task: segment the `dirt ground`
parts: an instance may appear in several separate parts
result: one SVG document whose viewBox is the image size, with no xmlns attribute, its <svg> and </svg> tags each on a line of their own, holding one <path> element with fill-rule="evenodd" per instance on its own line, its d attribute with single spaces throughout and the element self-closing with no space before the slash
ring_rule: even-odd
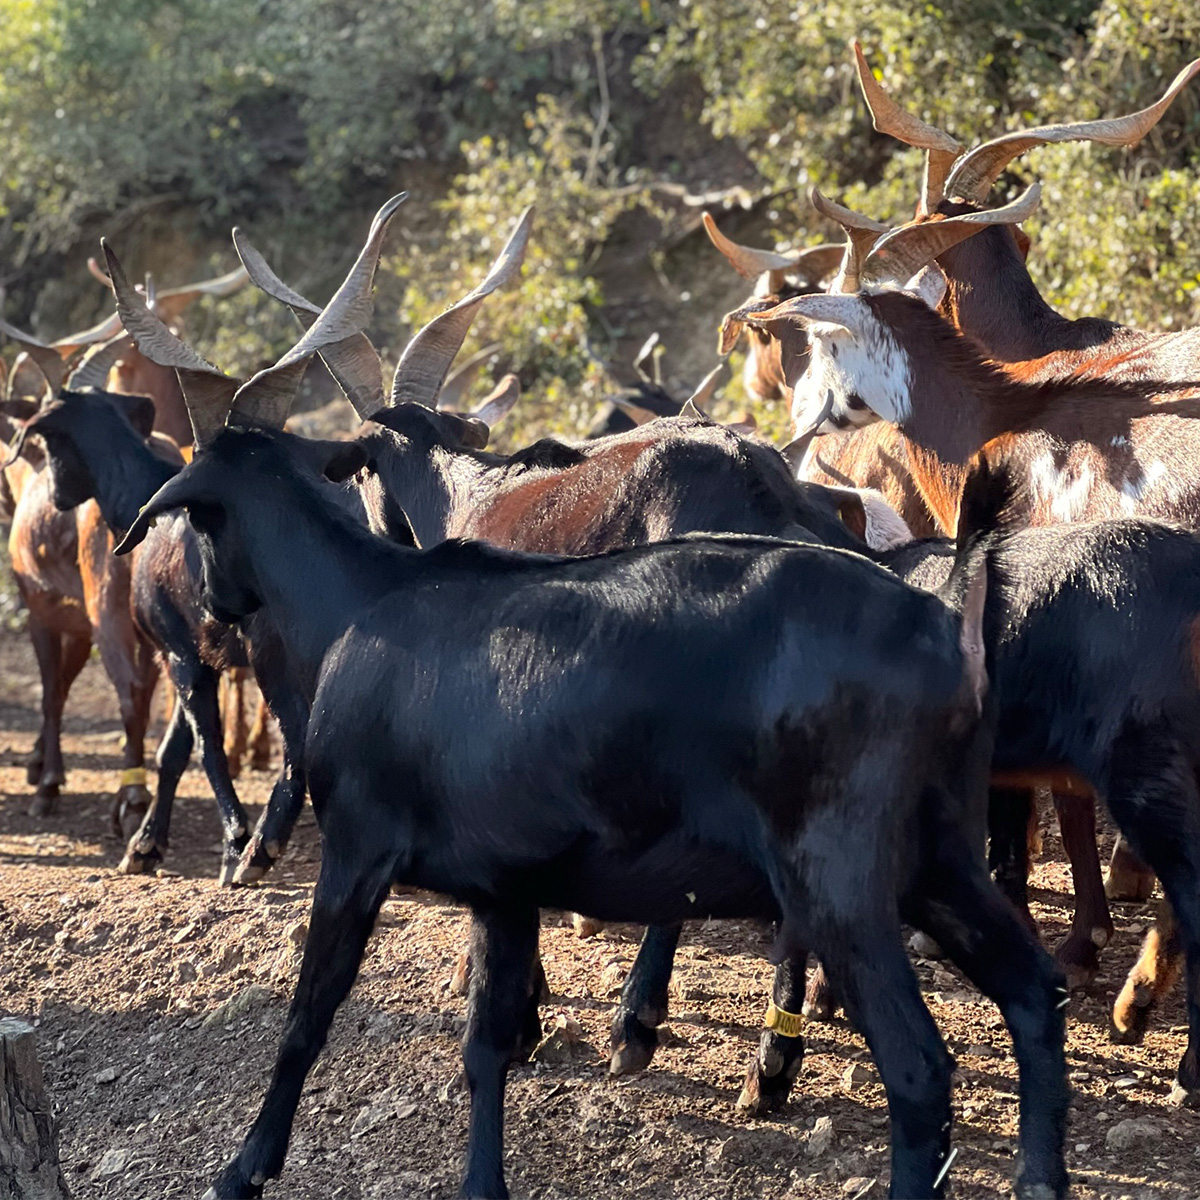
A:
<svg viewBox="0 0 1200 1200">
<path fill-rule="evenodd" d="M 202 772 L 188 771 L 176 809 L 169 868 L 158 878 L 126 878 L 113 872 L 122 848 L 106 827 L 121 738 L 112 693 L 96 661 L 89 665 L 70 698 L 65 745 L 70 779 L 56 816 L 33 821 L 21 761 L 35 738 L 39 694 L 33 657 L 24 636 L 0 635 L 0 1011 L 34 1019 L 59 1122 L 64 1170 L 76 1198 L 143 1200 L 200 1195 L 216 1168 L 235 1150 L 257 1110 L 285 1015 L 319 855 L 316 827 L 306 812 L 283 865 L 257 889 L 224 891 L 216 885 L 219 826 Z M 678 957 L 668 1035 L 648 1073 L 614 1082 L 606 1076 L 607 1029 L 619 982 L 635 953 L 639 930 L 620 926 L 583 942 L 557 913 L 545 916 L 542 945 L 553 999 L 544 1012 L 547 1029 L 563 1014 L 578 1020 L 583 1034 L 569 1061 L 538 1062 L 512 1071 L 507 1094 L 507 1172 L 513 1196 L 714 1200 L 886 1195 L 888 1130 L 883 1095 L 874 1073 L 847 1087 L 847 1067 L 866 1056 L 863 1043 L 843 1022 L 810 1026 L 808 1058 L 789 1107 L 772 1119 L 746 1120 L 733 1107 L 765 1004 L 770 974 L 761 930 L 729 923 L 689 929 Z M 465 1007 L 446 987 L 467 927 L 462 910 L 430 900 L 394 898 L 387 901 L 360 978 L 304 1091 L 285 1171 L 266 1194 L 291 1200 L 400 1200 L 456 1194 L 468 1109 L 456 1050 Z M 1069 1007 L 1069 1063 L 1075 1096 L 1067 1145 L 1075 1196 L 1116 1200 L 1200 1196 L 1200 1115 L 1166 1104 L 1184 1040 L 1182 1000 L 1175 995 L 1142 1048 L 1118 1048 L 1106 1040 L 1106 1014 L 1150 917 L 1149 905 L 1122 905 L 1100 980 Z M 1016 1092 L 1009 1040 L 996 1010 L 940 963 L 917 964 L 929 1006 L 958 1061 L 953 1195 L 974 1198 L 1008 1194 L 1015 1144 Z M 1068 919 L 1069 873 L 1050 830 L 1035 879 L 1036 912 L 1048 941 L 1062 936 Z M 1133 1116 L 1153 1121 L 1153 1134 L 1133 1150 L 1108 1150 L 1106 1130 Z M 264 803 L 271 776 L 251 772 L 238 785 L 247 803 Z M 809 1144 L 810 1132 L 822 1116 L 833 1122 L 830 1145 Z"/>
</svg>

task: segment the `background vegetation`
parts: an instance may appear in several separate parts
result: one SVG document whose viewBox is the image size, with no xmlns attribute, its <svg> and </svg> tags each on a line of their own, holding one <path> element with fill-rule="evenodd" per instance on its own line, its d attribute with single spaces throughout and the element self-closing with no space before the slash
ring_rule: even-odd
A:
<svg viewBox="0 0 1200 1200">
<path fill-rule="evenodd" d="M 684 390 L 712 365 L 715 321 L 745 290 L 697 230 L 700 197 L 735 209 L 726 226 L 741 240 L 766 244 L 826 241 L 834 234 L 806 210 L 803 193 L 812 182 L 885 220 L 910 214 L 919 181 L 920 157 L 873 132 L 853 78 L 846 42 L 858 35 L 885 83 L 902 102 L 970 144 L 1018 126 L 1128 112 L 1154 99 L 1184 62 L 1200 54 L 1200 6 L 1192 0 L 823 0 L 268 0 L 0 0 L 0 275 L 7 318 L 57 337 L 102 315 L 107 299 L 83 268 L 99 232 L 109 235 L 134 271 L 151 269 L 165 286 L 231 267 L 228 226 L 243 223 L 286 280 L 322 301 L 349 260 L 376 205 L 401 186 L 413 193 L 395 224 L 373 335 L 396 356 L 410 330 L 479 279 L 521 208 L 538 203 L 536 237 L 522 286 L 486 305 L 472 344 L 496 341 L 528 391 L 514 435 L 581 428 L 607 386 L 599 360 L 621 364 L 651 329 L 663 330 L 669 381 Z M 1200 83 L 1194 83 L 1144 145 L 1131 152 L 1056 146 L 1027 155 L 1004 185 L 1040 177 L 1046 189 L 1030 264 L 1049 298 L 1070 314 L 1096 313 L 1149 327 L 1200 321 Z M 189 312 L 188 336 L 230 371 L 241 372 L 283 349 L 293 334 L 283 314 L 247 293 Z"/>
</svg>

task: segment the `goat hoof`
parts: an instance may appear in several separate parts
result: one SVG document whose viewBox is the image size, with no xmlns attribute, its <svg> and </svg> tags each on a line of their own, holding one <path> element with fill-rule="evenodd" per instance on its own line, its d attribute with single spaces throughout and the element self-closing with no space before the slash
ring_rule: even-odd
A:
<svg viewBox="0 0 1200 1200">
<path fill-rule="evenodd" d="M 58 810 L 59 790 L 56 784 L 44 788 L 40 788 L 33 798 L 27 811 L 29 816 L 39 818 L 50 816 Z"/>
<path fill-rule="evenodd" d="M 1154 873 L 1145 868 L 1141 868 L 1121 858 L 1110 863 L 1105 875 L 1104 888 L 1106 897 L 1111 900 L 1140 901 L 1148 900 L 1152 895 L 1156 878 Z"/>
<path fill-rule="evenodd" d="M 163 853 L 157 845 L 144 843 L 134 836 L 117 868 L 118 872 L 129 875 L 152 874 L 163 861 Z"/>
<path fill-rule="evenodd" d="M 1200 1089 L 1186 1087 L 1177 1082 L 1173 1087 L 1168 1098 L 1168 1103 L 1174 1106 L 1192 1109 L 1200 1109 Z"/>
<path fill-rule="evenodd" d="M 257 883 L 268 873 L 275 864 L 276 858 L 269 854 L 266 845 L 257 833 L 251 839 L 241 854 L 232 877 L 232 883 L 236 886 L 243 886 Z"/>
<path fill-rule="evenodd" d="M 606 928 L 606 923 L 595 919 L 577 914 L 573 914 L 573 924 L 576 934 L 582 939 L 587 939 L 595 936 Z"/>
<path fill-rule="evenodd" d="M 658 1046 L 658 1033 L 656 1029 L 644 1025 L 630 1012 L 614 1021 L 609 1075 L 615 1077 L 638 1073 L 646 1069 L 650 1064 Z"/>
<path fill-rule="evenodd" d="M 28 785 L 35 788 L 41 780 L 43 769 L 43 761 L 39 759 L 37 760 L 31 760 L 26 763 L 26 780 Z"/>
<path fill-rule="evenodd" d="M 148 788 L 142 784 L 127 784 L 119 789 L 115 798 L 112 813 L 114 832 L 123 840 L 128 841 L 136 835 L 150 806 L 151 798 Z"/>
<path fill-rule="evenodd" d="M 804 1049 L 802 1044 L 789 1056 L 787 1051 L 793 1048 L 785 1044 L 796 1042 L 794 1038 L 773 1038 L 766 1045 L 760 1046 L 751 1059 L 738 1101 L 738 1109 L 749 1116 L 761 1116 L 766 1112 L 774 1112 L 786 1103 L 804 1061 Z"/>
<path fill-rule="evenodd" d="M 1097 945 L 1092 938 L 1070 935 L 1055 949 L 1054 956 L 1066 977 L 1066 987 L 1071 991 L 1085 989 L 1093 982 L 1099 970 L 1099 953 Z"/>
<path fill-rule="evenodd" d="M 238 1169 L 236 1161 L 225 1168 L 206 1192 L 201 1200 L 259 1200 L 263 1193 L 262 1185 L 254 1183 L 244 1178 Z"/>
<path fill-rule="evenodd" d="M 802 1015 L 808 1020 L 820 1022 L 828 1022 L 832 1020 L 837 1006 L 829 982 L 822 972 L 818 972 L 809 981 L 802 1008 Z"/>
</svg>

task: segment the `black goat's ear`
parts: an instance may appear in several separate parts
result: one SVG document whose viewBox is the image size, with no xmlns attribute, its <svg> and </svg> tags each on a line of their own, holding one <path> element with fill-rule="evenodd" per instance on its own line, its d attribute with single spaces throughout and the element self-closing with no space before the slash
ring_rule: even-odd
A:
<svg viewBox="0 0 1200 1200">
<path fill-rule="evenodd" d="M 867 517 L 864 503 L 861 496 L 851 490 L 839 491 L 837 503 L 838 516 L 844 526 L 863 542 L 867 542 Z"/>
<path fill-rule="evenodd" d="M 136 395 L 112 394 L 111 398 L 117 403 L 131 424 L 143 440 L 149 438 L 153 430 L 156 413 L 153 401 L 149 396 Z"/>
<path fill-rule="evenodd" d="M 211 491 L 204 486 L 201 463 L 192 463 L 164 484 L 142 508 L 134 522 L 114 550 L 115 555 L 123 555 L 130 552 L 143 541 L 159 516 L 163 514 L 212 502 Z"/>
<path fill-rule="evenodd" d="M 334 483 L 343 482 L 368 464 L 369 454 L 360 440 L 312 439 L 297 439 L 302 453 L 314 471 Z"/>
</svg>

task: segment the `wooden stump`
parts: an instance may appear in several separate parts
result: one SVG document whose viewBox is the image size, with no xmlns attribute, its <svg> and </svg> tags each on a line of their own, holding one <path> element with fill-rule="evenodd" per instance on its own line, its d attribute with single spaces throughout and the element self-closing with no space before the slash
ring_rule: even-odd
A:
<svg viewBox="0 0 1200 1200">
<path fill-rule="evenodd" d="M 0 1200 L 68 1200 L 69 1194 L 60 1170 L 54 1125 L 37 1054 L 35 1029 L 28 1024 L 13 1018 L 0 1019 Z"/>
</svg>

